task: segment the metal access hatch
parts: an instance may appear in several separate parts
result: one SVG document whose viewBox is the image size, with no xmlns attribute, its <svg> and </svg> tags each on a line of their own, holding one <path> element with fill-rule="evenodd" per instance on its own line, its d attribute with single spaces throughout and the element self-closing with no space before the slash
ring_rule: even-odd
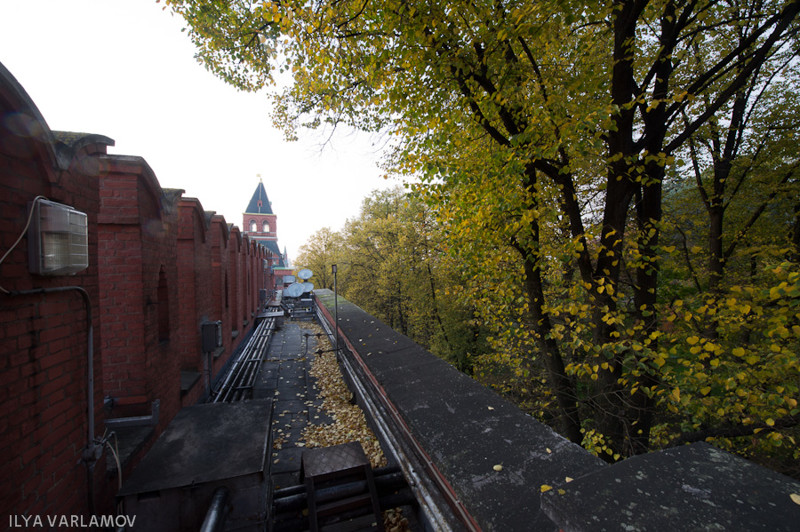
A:
<svg viewBox="0 0 800 532">
<path fill-rule="evenodd" d="M 216 488 L 224 486 L 230 491 L 231 510 L 226 522 L 225 530 L 264 530 L 267 514 L 267 454 L 269 447 L 271 420 L 271 399 L 245 402 L 204 404 L 187 407 L 180 411 L 128 479 L 124 483 L 118 495 L 124 502 L 126 515 L 136 515 L 136 529 L 152 531 L 196 531 L 200 529 Z"/>
</svg>

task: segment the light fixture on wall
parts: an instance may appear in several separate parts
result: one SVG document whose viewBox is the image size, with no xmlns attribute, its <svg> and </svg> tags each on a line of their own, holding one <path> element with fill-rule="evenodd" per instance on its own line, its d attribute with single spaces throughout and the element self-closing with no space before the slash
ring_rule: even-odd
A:
<svg viewBox="0 0 800 532">
<path fill-rule="evenodd" d="M 38 198 L 32 205 L 33 210 L 28 229 L 29 271 L 34 274 L 46 276 L 67 275 L 76 274 L 88 267 L 88 232 L 87 215 L 66 205 Z"/>
</svg>

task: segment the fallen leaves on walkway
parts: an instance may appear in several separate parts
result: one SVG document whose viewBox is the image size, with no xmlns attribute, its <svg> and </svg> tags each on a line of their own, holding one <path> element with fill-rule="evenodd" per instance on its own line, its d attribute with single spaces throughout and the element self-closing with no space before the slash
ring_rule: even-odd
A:
<svg viewBox="0 0 800 532">
<path fill-rule="evenodd" d="M 353 396 L 344 381 L 334 352 L 325 352 L 332 348 L 325 335 L 318 336 L 318 349 L 323 352 L 317 354 L 311 366 L 310 375 L 315 377 L 319 396 L 323 401 L 322 407 L 334 421 L 330 424 L 320 425 L 309 425 L 303 430 L 302 437 L 308 447 L 326 447 L 356 441 L 360 442 L 373 468 L 383 466 L 387 463 L 379 442 L 367 424 L 363 413 L 359 407 L 351 402 Z M 302 327 L 311 329 L 316 333 L 323 333 L 322 327 L 314 323 L 304 323 Z"/>
<path fill-rule="evenodd" d="M 384 527 L 387 532 L 400 532 L 409 530 L 409 524 L 407 519 L 403 516 L 402 509 L 397 508 L 395 509 L 391 509 L 384 511 Z"/>
</svg>

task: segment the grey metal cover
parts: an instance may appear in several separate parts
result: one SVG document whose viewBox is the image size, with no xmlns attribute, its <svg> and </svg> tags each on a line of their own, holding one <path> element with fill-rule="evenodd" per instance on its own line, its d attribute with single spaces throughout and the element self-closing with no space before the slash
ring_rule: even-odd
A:
<svg viewBox="0 0 800 532">
<path fill-rule="evenodd" d="M 303 280 L 307 280 L 311 278 L 313 276 L 313 272 L 309 269 L 301 269 L 297 274 L 298 277 Z"/>
<path fill-rule="evenodd" d="M 208 403 L 186 407 L 179 411 L 173 420 L 123 486 L 118 495 L 122 496 L 197 485 L 254 474 L 262 474 L 266 469 L 267 446 L 271 424 L 271 400 L 262 399 L 253 401 L 234 403 Z"/>
</svg>

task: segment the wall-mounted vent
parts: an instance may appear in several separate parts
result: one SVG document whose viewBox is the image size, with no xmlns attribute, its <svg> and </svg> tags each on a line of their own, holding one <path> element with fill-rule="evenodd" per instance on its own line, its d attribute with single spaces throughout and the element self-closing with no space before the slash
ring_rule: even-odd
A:
<svg viewBox="0 0 800 532">
<path fill-rule="evenodd" d="M 31 222 L 28 229 L 29 269 L 31 273 L 44 276 L 71 275 L 82 271 L 88 267 L 88 232 L 87 215 L 69 206 L 46 200 L 33 201 Z"/>
</svg>

